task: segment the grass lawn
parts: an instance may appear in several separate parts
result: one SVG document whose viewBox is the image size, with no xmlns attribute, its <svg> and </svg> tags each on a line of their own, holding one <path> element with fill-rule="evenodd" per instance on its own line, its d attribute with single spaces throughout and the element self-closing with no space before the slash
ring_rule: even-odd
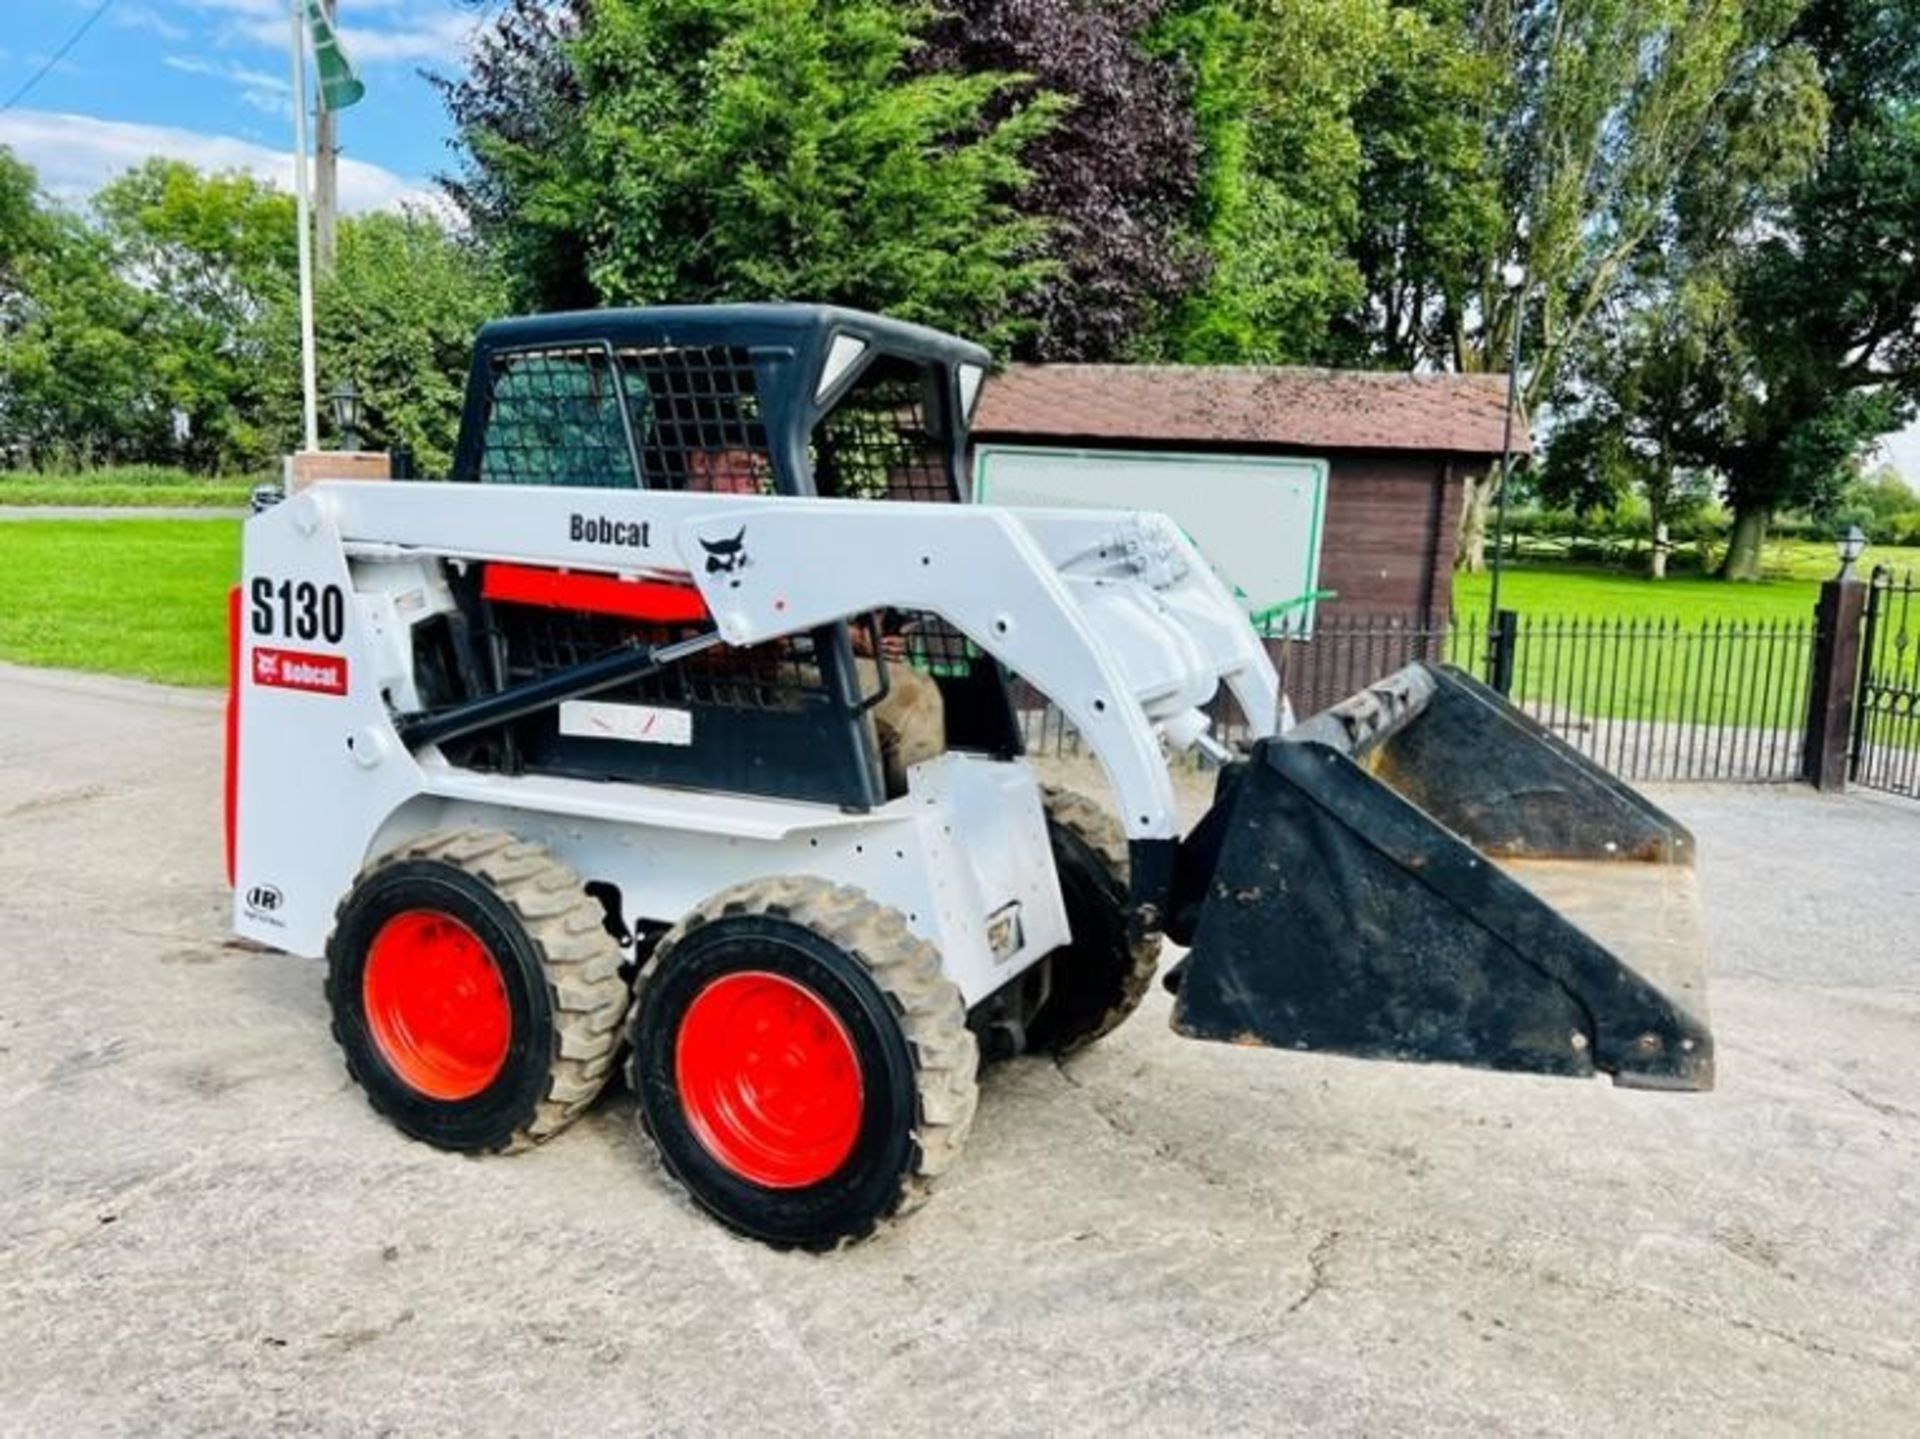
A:
<svg viewBox="0 0 1920 1439">
<path fill-rule="evenodd" d="M 119 674 L 185 685 L 223 686 L 226 673 L 225 593 L 238 577 L 240 521 L 132 519 L 103 521 L 0 521 L 0 660 Z"/>
<path fill-rule="evenodd" d="M 206 478 L 173 468 L 154 466 L 126 466 L 88 471 L 53 473 L 29 471 L 0 471 L 0 505 L 44 507 L 55 506 L 241 508 L 247 507 L 256 478 Z"/>
<path fill-rule="evenodd" d="M 1704 620 L 1800 620 L 1812 616 L 1821 582 L 1833 575 L 1839 566 L 1831 545 L 1792 541 L 1767 547 L 1768 579 L 1757 583 L 1728 583 L 1689 572 L 1656 583 L 1637 573 L 1590 566 L 1521 564 L 1507 569 L 1502 577 L 1501 604 L 1528 617 L 1631 619 L 1670 619 L 1686 623 Z M 1455 608 L 1462 615 L 1485 615 L 1488 603 L 1490 575 L 1456 575 L 1454 586 Z M 1872 547 L 1859 565 L 1863 578 L 1876 563 L 1920 572 L 1920 548 Z"/>
<path fill-rule="evenodd" d="M 1521 638 L 1515 657 L 1514 694 L 1539 709 L 1594 718 L 1661 720 L 1788 730 L 1798 725 L 1804 713 L 1814 611 L 1821 582 L 1838 568 L 1830 546 L 1785 545 L 1769 549 L 1770 580 L 1735 585 L 1696 574 L 1681 574 L 1657 583 L 1631 573 L 1573 565 L 1510 568 L 1502 578 L 1501 604 L 1522 616 Z M 1484 625 L 1491 577 L 1483 574 L 1455 578 L 1456 611 Z"/>
<path fill-rule="evenodd" d="M 0 505 L 43 507 L 177 508 L 247 508 L 251 495 L 251 485 L 222 482 L 150 486 L 108 485 L 62 480 L 36 480 L 0 483 Z"/>
</svg>

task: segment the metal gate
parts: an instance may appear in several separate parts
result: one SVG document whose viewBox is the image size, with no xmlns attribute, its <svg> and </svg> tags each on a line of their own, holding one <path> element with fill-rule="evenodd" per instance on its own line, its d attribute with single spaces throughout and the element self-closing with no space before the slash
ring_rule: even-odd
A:
<svg viewBox="0 0 1920 1439">
<path fill-rule="evenodd" d="M 1920 588 L 1911 569 L 1898 577 L 1884 565 L 1873 570 L 1862 624 L 1860 673 L 1849 773 L 1854 784 L 1920 798 L 1920 607 L 1914 603 Z"/>
</svg>

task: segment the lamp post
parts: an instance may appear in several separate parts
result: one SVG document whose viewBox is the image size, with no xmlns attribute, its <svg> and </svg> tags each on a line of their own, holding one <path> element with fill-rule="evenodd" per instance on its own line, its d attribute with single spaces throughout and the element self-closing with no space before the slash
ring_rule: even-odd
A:
<svg viewBox="0 0 1920 1439">
<path fill-rule="evenodd" d="M 361 396 L 351 379 L 343 379 L 332 391 L 330 398 L 336 429 L 340 437 L 340 448 L 349 454 L 360 450 L 360 427 L 362 415 Z"/>
<path fill-rule="evenodd" d="M 1502 644 L 1500 598 L 1508 498 L 1512 471 L 1514 422 L 1517 409 L 1522 336 L 1524 330 L 1527 274 L 1524 265 L 1511 260 L 1503 267 L 1502 276 L 1512 297 L 1512 338 L 1504 413 L 1500 474 L 1498 482 L 1489 605 L 1488 654 L 1488 677 L 1497 681 L 1502 667 L 1499 658 Z M 1523 244 L 1528 237 L 1524 217 L 1517 232 Z"/>
<path fill-rule="evenodd" d="M 1855 728 L 1865 694 L 1862 671 L 1863 651 L 1870 655 L 1874 644 L 1868 604 L 1870 586 L 1860 582 L 1853 569 L 1867 547 L 1867 537 L 1856 524 L 1835 540 L 1841 569 L 1821 587 L 1817 609 L 1802 763 L 1802 777 L 1822 790 L 1843 791 L 1860 762 L 1863 735 Z"/>
<path fill-rule="evenodd" d="M 1867 538 L 1859 525 L 1853 525 L 1836 541 L 1836 551 L 1842 565 L 1835 579 L 1842 581 L 1852 580 L 1855 565 L 1867 547 Z"/>
</svg>

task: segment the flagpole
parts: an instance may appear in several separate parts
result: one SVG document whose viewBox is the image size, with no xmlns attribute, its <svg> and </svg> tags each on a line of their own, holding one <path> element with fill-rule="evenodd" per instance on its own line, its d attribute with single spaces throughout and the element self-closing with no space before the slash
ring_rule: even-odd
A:
<svg viewBox="0 0 1920 1439">
<path fill-rule="evenodd" d="M 294 175 L 298 237 L 299 300 L 303 395 L 304 450 L 311 452 L 319 450 L 316 370 L 312 239 L 310 229 L 306 117 L 306 78 L 303 0 L 290 0 L 292 80 L 294 116 Z"/>
</svg>

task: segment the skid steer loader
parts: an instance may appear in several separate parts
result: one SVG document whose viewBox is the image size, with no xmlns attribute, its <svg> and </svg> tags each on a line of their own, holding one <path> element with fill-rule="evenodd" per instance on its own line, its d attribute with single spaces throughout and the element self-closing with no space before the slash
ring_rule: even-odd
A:
<svg viewBox="0 0 1920 1439">
<path fill-rule="evenodd" d="M 768 305 L 599 312 L 497 322 L 479 334 L 452 481 L 320 484 L 250 519 L 232 614 L 228 844 L 237 932 L 300 956 L 325 956 L 334 1033 L 373 1106 L 409 1135 L 453 1150 L 507 1150 L 551 1137 L 593 1101 L 623 1055 L 644 1128 L 695 1201 L 730 1226 L 776 1245 L 830 1248 L 917 1204 L 966 1139 L 983 1055 L 1071 1051 L 1114 1028 L 1144 997 L 1168 936 L 1190 950 L 1171 972 L 1178 1032 L 1241 1043 L 1707 1088 L 1712 1075 L 1687 831 L 1461 673 L 1417 664 L 1282 735 L 1275 672 L 1239 605 L 1175 526 L 1154 513 L 997 509 L 966 504 L 967 425 L 989 362 L 981 349 L 924 329 L 842 309 Z M 1008 683 L 1015 674 L 1059 706 L 1105 769 L 1116 807 L 1043 786 L 1026 760 Z M 1199 745 L 1223 761 L 1214 808 L 1182 838 L 1168 756 Z M 1244 753 L 1223 755 L 1203 710 L 1224 686 L 1250 727 Z"/>
</svg>

